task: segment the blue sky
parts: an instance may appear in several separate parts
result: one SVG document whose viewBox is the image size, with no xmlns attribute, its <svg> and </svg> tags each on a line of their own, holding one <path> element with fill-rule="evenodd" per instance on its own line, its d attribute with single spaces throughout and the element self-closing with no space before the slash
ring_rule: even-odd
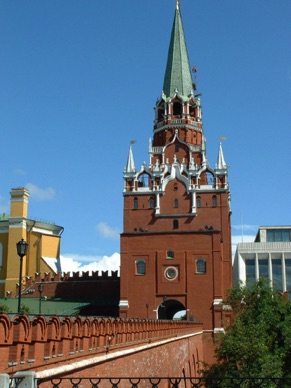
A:
<svg viewBox="0 0 291 388">
<path fill-rule="evenodd" d="M 122 176 L 130 141 L 135 139 L 134 152 L 136 167 L 148 160 L 148 141 L 152 134 L 155 102 L 161 93 L 175 5 L 175 0 L 94 0 L 0 0 L 0 129 L 1 133 L 0 194 L 0 212 L 9 212 L 9 192 L 12 187 L 24 186 L 30 189 L 29 217 L 51 221 L 65 228 L 62 238 L 62 255 L 79 263 L 101 261 L 105 264 L 119 252 L 119 234 L 122 230 L 123 184 Z M 216 160 L 220 135 L 228 138 L 223 144 L 226 161 L 228 165 L 232 197 L 232 228 L 234 236 L 254 236 L 259 225 L 290 225 L 290 145 L 291 135 L 290 104 L 291 80 L 290 27 L 291 5 L 289 0 L 272 1 L 268 0 L 181 0 L 181 10 L 191 65 L 197 65 L 197 91 L 202 93 L 204 131 L 206 135 L 208 159 L 214 168 Z"/>
</svg>

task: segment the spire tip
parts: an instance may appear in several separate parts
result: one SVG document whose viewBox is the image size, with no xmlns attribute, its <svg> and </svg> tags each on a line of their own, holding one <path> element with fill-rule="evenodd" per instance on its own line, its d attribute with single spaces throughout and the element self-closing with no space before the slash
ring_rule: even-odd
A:
<svg viewBox="0 0 291 388">
<path fill-rule="evenodd" d="M 180 0 L 176 0 L 176 9 L 179 10 L 180 10 Z"/>
</svg>

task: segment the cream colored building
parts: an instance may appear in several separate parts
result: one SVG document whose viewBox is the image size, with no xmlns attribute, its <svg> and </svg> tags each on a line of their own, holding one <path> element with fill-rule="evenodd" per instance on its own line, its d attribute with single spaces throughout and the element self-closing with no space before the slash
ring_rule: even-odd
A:
<svg viewBox="0 0 291 388">
<path fill-rule="evenodd" d="M 22 281 L 28 276 L 34 276 L 36 272 L 49 272 L 53 274 L 61 271 L 60 260 L 60 243 L 63 227 L 54 224 L 39 221 L 28 218 L 28 204 L 29 194 L 28 189 L 22 188 L 13 188 L 11 191 L 10 216 L 5 214 L 0 215 L 0 297 L 9 296 L 15 296 L 17 293 L 17 286 L 19 282 L 20 263 L 20 259 L 17 254 L 16 243 L 23 238 L 28 244 L 28 250 L 26 255 L 23 259 L 22 274 Z"/>
<path fill-rule="evenodd" d="M 291 296 L 291 226 L 263 226 L 259 228 L 256 238 L 253 243 L 238 243 L 234 260 L 233 272 L 235 284 L 240 281 L 247 285 L 251 285 L 259 279 L 264 277 L 270 280 L 270 283 L 276 291 L 287 293 Z"/>
</svg>

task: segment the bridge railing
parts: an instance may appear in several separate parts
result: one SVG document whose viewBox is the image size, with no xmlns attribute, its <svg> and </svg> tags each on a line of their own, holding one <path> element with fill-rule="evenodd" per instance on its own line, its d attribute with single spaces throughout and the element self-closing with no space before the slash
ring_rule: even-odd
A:
<svg viewBox="0 0 291 388">
<path fill-rule="evenodd" d="M 190 377 L 127 377 L 101 378 L 97 377 L 77 378 L 56 378 L 48 380 L 46 379 L 36 379 L 34 375 L 21 376 L 10 378 L 7 387 L 11 386 L 19 388 L 31 388 L 36 386 L 46 388 L 75 388 L 80 387 L 85 388 L 89 387 L 96 388 L 166 388 L 200 388 L 204 387 L 215 388 L 235 388 L 239 387 L 244 388 L 286 388 L 291 387 L 291 378 L 274 378 L 255 377 L 227 378 L 219 377 L 211 379 L 196 378 Z M 1 386 L 6 388 L 6 385 Z"/>
</svg>

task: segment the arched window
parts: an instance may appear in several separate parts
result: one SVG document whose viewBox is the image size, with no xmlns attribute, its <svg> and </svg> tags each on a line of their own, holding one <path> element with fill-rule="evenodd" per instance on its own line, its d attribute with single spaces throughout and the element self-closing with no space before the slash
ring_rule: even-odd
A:
<svg viewBox="0 0 291 388">
<path fill-rule="evenodd" d="M 160 106 L 158 109 L 158 120 L 160 120 L 164 118 L 164 107 Z"/>
<path fill-rule="evenodd" d="M 139 176 L 138 181 L 138 187 L 149 187 L 150 185 L 150 178 L 148 174 L 144 173 L 143 174 Z"/>
<path fill-rule="evenodd" d="M 178 229 L 179 227 L 179 221 L 177 220 L 173 220 L 173 229 Z"/>
<path fill-rule="evenodd" d="M 155 206 L 155 202 L 153 197 L 152 196 L 149 200 L 149 208 L 153 209 Z"/>
<path fill-rule="evenodd" d="M 217 197 L 214 195 L 212 198 L 212 207 L 217 207 Z"/>
<path fill-rule="evenodd" d="M 174 201 L 174 208 L 178 208 L 179 202 L 177 198 L 175 198 Z"/>
<path fill-rule="evenodd" d="M 174 116 L 178 116 L 182 115 L 182 104 L 179 102 L 174 102 L 173 107 L 173 114 Z"/>
<path fill-rule="evenodd" d="M 146 273 L 146 263 L 144 259 L 138 259 L 135 261 L 136 267 L 136 274 L 139 275 L 145 275 Z"/>
<path fill-rule="evenodd" d="M 200 258 L 196 260 L 196 273 L 201 274 L 205 274 L 206 272 L 206 260 L 202 258 Z"/>
<path fill-rule="evenodd" d="M 209 185 L 213 185 L 214 183 L 214 178 L 212 174 L 213 173 L 211 173 L 207 171 L 206 174 L 207 180 L 207 184 Z"/>
<path fill-rule="evenodd" d="M 136 196 L 133 201 L 133 205 L 134 209 L 138 209 L 138 199 Z"/>
<path fill-rule="evenodd" d="M 199 195 L 196 200 L 197 208 L 200 208 L 201 206 L 202 200 L 201 202 L 201 198 Z"/>
<path fill-rule="evenodd" d="M 175 144 L 175 152 L 179 152 L 179 144 Z"/>
</svg>

